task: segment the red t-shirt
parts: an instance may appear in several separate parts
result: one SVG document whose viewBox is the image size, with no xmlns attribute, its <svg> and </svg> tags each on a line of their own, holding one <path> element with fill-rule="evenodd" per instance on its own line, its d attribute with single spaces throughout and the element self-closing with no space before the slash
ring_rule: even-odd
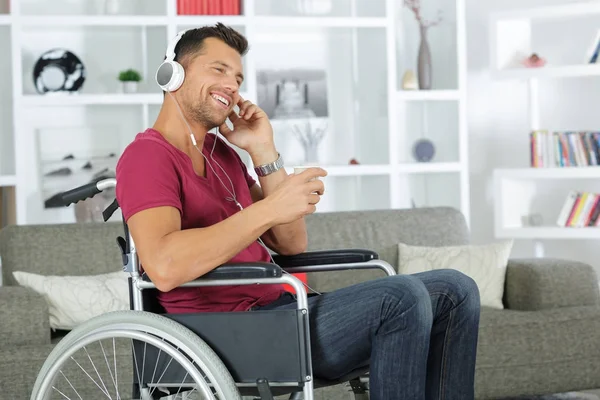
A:
<svg viewBox="0 0 600 400">
<path fill-rule="evenodd" d="M 214 173 L 218 174 L 222 181 L 231 190 L 231 185 L 221 169 L 209 157 L 215 138 L 213 134 L 207 134 L 204 144 L 203 152 L 213 167 L 206 166 L 206 178 L 197 175 L 188 156 L 165 140 L 160 133 L 148 128 L 145 132 L 139 133 L 123 152 L 116 167 L 117 190 L 116 195 L 126 221 L 137 212 L 159 206 L 171 206 L 177 208 L 181 215 L 182 229 L 209 227 L 240 211 L 235 202 L 225 200 L 230 196 Z M 208 287 L 177 288 L 167 292 L 159 292 L 159 301 L 168 313 L 235 311 L 247 310 L 254 305 L 264 305 L 278 298 L 284 292 L 283 285 L 237 285 Z M 222 140 L 218 140 L 212 156 L 226 172 L 235 188 L 236 198 L 245 209 L 253 203 L 249 188 L 255 183 L 237 153 Z M 270 262 L 269 252 L 256 241 L 236 255 L 230 262 Z"/>
</svg>

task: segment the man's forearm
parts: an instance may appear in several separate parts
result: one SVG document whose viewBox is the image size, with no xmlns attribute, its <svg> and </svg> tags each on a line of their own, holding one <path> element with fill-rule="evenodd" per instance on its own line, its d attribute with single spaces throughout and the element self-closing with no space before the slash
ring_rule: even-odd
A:
<svg viewBox="0 0 600 400">
<path fill-rule="evenodd" d="M 307 236 L 304 217 L 291 223 L 274 226 L 266 233 L 269 237 L 273 245 L 279 253 L 286 254 L 297 254 L 305 251 L 307 242 Z M 264 177 L 259 177 L 259 182 L 263 192 L 264 197 L 267 197 L 288 175 L 285 169 L 283 168 Z M 251 157 L 254 165 L 257 166 L 267 164 L 276 161 L 278 154 L 274 146 L 270 147 L 251 153 Z"/>
</svg>

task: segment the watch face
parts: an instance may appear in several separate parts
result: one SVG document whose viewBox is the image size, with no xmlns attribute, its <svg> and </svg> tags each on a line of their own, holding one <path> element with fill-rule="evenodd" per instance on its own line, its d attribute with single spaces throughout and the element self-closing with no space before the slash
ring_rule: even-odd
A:
<svg viewBox="0 0 600 400">
<path fill-rule="evenodd" d="M 64 49 L 53 49 L 42 54 L 35 64 L 33 71 L 33 80 L 37 92 L 41 94 L 52 92 L 76 92 L 81 88 L 85 80 L 85 68 L 82 62 L 76 55 L 69 51 Z"/>
</svg>

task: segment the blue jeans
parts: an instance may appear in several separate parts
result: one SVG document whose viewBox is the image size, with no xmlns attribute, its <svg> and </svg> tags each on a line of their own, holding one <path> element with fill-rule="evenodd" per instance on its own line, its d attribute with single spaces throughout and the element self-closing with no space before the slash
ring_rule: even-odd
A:
<svg viewBox="0 0 600 400">
<path fill-rule="evenodd" d="M 370 367 L 370 400 L 474 400 L 474 374 L 479 325 L 480 301 L 478 288 L 472 279 L 454 270 L 437 270 L 411 275 L 399 275 L 372 280 L 308 298 L 309 309 L 313 371 L 316 378 L 335 379 L 364 366 Z M 287 300 L 283 298 L 260 309 L 288 309 L 297 307 L 292 295 Z"/>
</svg>

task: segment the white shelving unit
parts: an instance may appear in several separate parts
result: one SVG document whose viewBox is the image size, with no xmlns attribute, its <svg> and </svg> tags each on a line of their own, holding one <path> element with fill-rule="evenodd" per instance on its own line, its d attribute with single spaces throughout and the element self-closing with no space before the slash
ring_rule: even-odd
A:
<svg viewBox="0 0 600 400">
<path fill-rule="evenodd" d="M 498 79 L 521 80 L 527 82 L 528 94 L 529 126 L 531 131 L 543 129 L 555 130 L 548 126 L 541 109 L 544 84 L 560 79 L 567 83 L 583 79 L 596 83 L 600 76 L 600 64 L 586 64 L 587 52 L 598 32 L 600 15 L 600 1 L 589 1 L 562 5 L 504 11 L 493 14 L 490 19 L 490 46 L 491 74 Z M 496 237 L 533 240 L 535 256 L 542 257 L 545 253 L 545 240 L 564 239 L 600 239 L 600 229 L 593 227 L 574 228 L 557 226 L 556 220 L 569 190 L 600 191 L 600 166 L 580 167 L 554 167 L 498 169 L 494 171 L 494 220 Z M 547 59 L 547 64 L 539 68 L 525 68 L 520 61 L 535 52 Z M 542 219 L 540 227 L 526 220 L 532 214 L 538 214 Z M 555 43 L 554 32 L 564 37 L 564 32 L 569 32 L 568 42 Z M 529 146 L 529 132 L 524 132 L 523 145 Z M 586 130 L 575 124 L 572 129 L 558 129 L 575 131 Z M 594 119 L 596 126 L 600 126 L 600 120 Z"/>
<path fill-rule="evenodd" d="M 441 27 L 432 28 L 430 37 L 434 69 L 432 91 L 402 91 L 399 85 L 405 69 L 416 70 L 418 31 L 413 14 L 397 0 L 363 0 L 333 1 L 332 13 L 323 16 L 299 14 L 290 7 L 295 2 L 275 0 L 242 0 L 242 16 L 177 15 L 176 0 L 165 0 L 149 3 L 137 1 L 138 10 L 128 9 L 121 15 L 105 15 L 76 7 L 70 2 L 59 0 L 51 8 L 42 0 L 11 1 L 11 16 L 0 16 L 0 28 L 7 26 L 11 51 L 13 119 L 14 167 L 0 178 L 0 184 L 16 186 L 17 224 L 69 222 L 74 220 L 73 209 L 44 209 L 44 201 L 51 193 L 44 192 L 40 159 L 40 146 L 62 152 L 61 144 L 50 141 L 58 131 L 65 130 L 65 148 L 73 142 L 88 141 L 91 146 L 116 146 L 117 154 L 131 141 L 136 133 L 151 125 L 162 104 L 162 94 L 153 81 L 155 69 L 162 59 L 168 41 L 181 29 L 223 22 L 242 32 L 251 44 L 251 51 L 244 59 L 246 81 L 241 90 L 245 98 L 257 101 L 261 92 L 260 73 L 271 68 L 284 68 L 275 62 L 287 62 L 287 68 L 314 68 L 325 70 L 329 129 L 320 149 L 319 164 L 328 170 L 327 191 L 317 211 L 329 211 L 445 205 L 460 208 L 469 222 L 469 199 L 467 131 L 465 0 L 438 3 L 446 17 Z M 38 95 L 32 85 L 32 66 L 41 53 L 53 47 L 65 47 L 81 57 L 88 73 L 81 93 L 72 95 Z M 275 139 L 290 168 L 303 162 L 303 149 L 285 124 L 274 120 Z M 117 71 L 131 67 L 141 70 L 144 80 L 137 94 L 119 94 L 116 84 Z M 432 162 L 418 163 L 412 155 L 412 145 L 420 138 L 429 138 L 437 148 Z M 0 156 L 10 153 L 10 149 L 2 149 Z M 354 157 L 360 165 L 348 164 Z"/>
<path fill-rule="evenodd" d="M 0 82 L 0 221 L 5 224 L 3 208 L 8 208 L 7 202 L 12 203 L 14 199 L 8 199 L 8 195 L 12 197 L 14 191 L 12 189 L 16 184 L 17 180 L 14 167 L 13 140 L 12 111 L 11 98 L 12 100 L 12 94 L 10 81 L 12 73 L 10 58 L 5 57 L 0 62 L 0 68 L 3 72 L 4 80 Z M 5 13 L 9 10 L 4 9 L 0 5 L 0 50 L 4 54 L 10 54 L 10 34 L 12 19 L 11 15 Z"/>
</svg>

